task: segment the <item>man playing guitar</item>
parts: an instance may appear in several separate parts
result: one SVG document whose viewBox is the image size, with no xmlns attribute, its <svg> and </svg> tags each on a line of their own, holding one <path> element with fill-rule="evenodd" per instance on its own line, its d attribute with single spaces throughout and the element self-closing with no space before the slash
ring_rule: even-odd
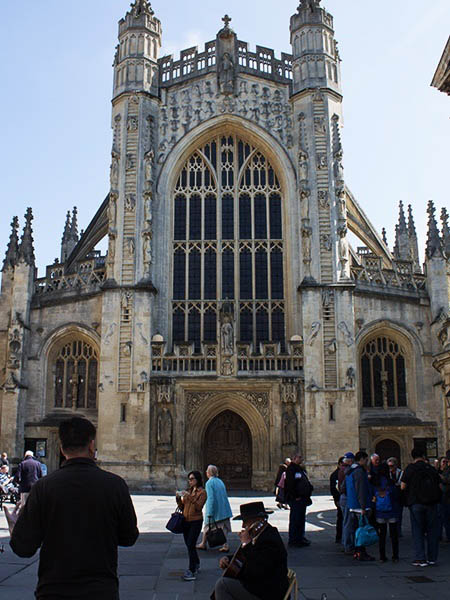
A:
<svg viewBox="0 0 450 600">
<path fill-rule="evenodd" d="M 253 502 L 241 505 L 239 515 L 232 520 L 243 520 L 243 529 L 239 534 L 241 545 L 231 560 L 227 557 L 222 558 L 219 563 L 224 572 L 222 577 L 218 580 L 212 597 L 216 600 L 282 600 L 288 588 L 287 552 L 278 530 L 268 523 L 268 515 L 273 512 L 265 509 L 263 502 Z"/>
</svg>

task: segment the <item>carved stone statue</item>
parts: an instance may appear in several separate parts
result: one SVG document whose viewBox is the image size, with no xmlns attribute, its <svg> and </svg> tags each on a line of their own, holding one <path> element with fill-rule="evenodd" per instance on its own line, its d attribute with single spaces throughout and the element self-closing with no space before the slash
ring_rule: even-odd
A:
<svg viewBox="0 0 450 600">
<path fill-rule="evenodd" d="M 233 326 L 231 322 L 227 320 L 227 321 L 222 324 L 221 329 L 221 343 L 222 353 L 227 356 L 234 354 L 234 331 Z"/>
<path fill-rule="evenodd" d="M 355 382 L 356 376 L 355 370 L 353 367 L 349 367 L 346 373 L 347 380 L 346 381 L 346 387 L 352 390 L 355 386 Z"/>
<path fill-rule="evenodd" d="M 114 265 L 115 253 L 116 237 L 116 233 L 110 232 L 108 236 L 108 245 L 107 268 L 107 279 L 112 279 L 114 275 Z"/>
<path fill-rule="evenodd" d="M 231 56 L 229 52 L 224 52 L 220 65 L 219 78 L 219 83 L 220 91 L 224 94 L 233 94 L 235 86 L 235 68 L 234 63 Z"/>
<path fill-rule="evenodd" d="M 146 266 L 147 270 L 147 272 L 149 267 L 152 262 L 152 252 L 151 235 L 148 233 L 144 235 L 143 242 L 143 255 L 144 263 Z"/>
<path fill-rule="evenodd" d="M 338 200 L 337 204 L 338 210 L 338 216 L 340 220 L 345 221 L 346 221 L 347 217 L 347 206 L 345 196 L 345 192 L 342 187 L 337 190 L 337 196 Z"/>
<path fill-rule="evenodd" d="M 297 444 L 298 440 L 298 424 L 297 417 L 293 410 L 291 409 L 283 413 L 282 427 L 283 433 L 283 443 L 286 445 L 293 445 Z"/>
<path fill-rule="evenodd" d="M 145 161 L 145 181 L 148 182 L 153 182 L 153 172 L 154 156 L 154 152 L 151 148 L 145 155 L 144 159 Z"/>
<path fill-rule="evenodd" d="M 172 417 L 169 408 L 163 408 L 160 412 L 158 416 L 157 425 L 157 438 L 158 444 L 172 446 L 173 422 Z"/>
<path fill-rule="evenodd" d="M 344 170 L 342 162 L 342 157 L 341 153 L 337 153 L 335 159 L 334 166 L 334 170 L 335 178 L 337 182 L 343 182 L 344 180 Z"/>
<path fill-rule="evenodd" d="M 308 179 L 308 155 L 304 150 L 300 150 L 299 153 L 298 159 L 299 171 L 299 177 L 300 181 L 307 181 Z"/>
<path fill-rule="evenodd" d="M 115 230 L 116 226 L 117 210 L 117 196 L 113 194 L 110 194 L 110 197 L 108 205 L 108 218 L 109 226 L 110 230 Z"/>
<path fill-rule="evenodd" d="M 144 219 L 147 224 L 150 224 L 152 221 L 152 198 L 151 194 L 147 194 L 145 195 L 144 204 Z"/>
<path fill-rule="evenodd" d="M 311 227 L 303 226 L 302 229 L 302 245 L 303 263 L 311 263 L 311 241 L 312 231 Z"/>
<path fill-rule="evenodd" d="M 113 189 L 117 189 L 119 178 L 119 157 L 117 153 L 113 152 L 112 155 L 112 160 L 110 170 L 110 180 L 111 188 Z"/>
<path fill-rule="evenodd" d="M 306 188 L 302 188 L 300 191 L 301 205 L 301 217 L 302 221 L 307 220 L 309 220 L 309 204 L 310 190 Z"/>
<path fill-rule="evenodd" d="M 347 266 L 349 261 L 349 250 L 347 236 L 347 226 L 343 226 L 338 229 L 339 239 L 339 257 L 341 265 L 341 279 L 345 279 L 348 278 Z"/>
</svg>

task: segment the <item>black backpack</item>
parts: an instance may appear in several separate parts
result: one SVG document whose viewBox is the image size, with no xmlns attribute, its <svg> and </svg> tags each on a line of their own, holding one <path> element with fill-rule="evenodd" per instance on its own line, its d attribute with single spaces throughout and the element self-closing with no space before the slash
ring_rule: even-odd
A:
<svg viewBox="0 0 450 600">
<path fill-rule="evenodd" d="M 418 504 L 429 505 L 440 503 L 441 499 L 440 478 L 438 473 L 432 466 L 425 464 L 422 468 L 418 469 L 414 475 L 411 483 L 412 491 Z"/>
</svg>

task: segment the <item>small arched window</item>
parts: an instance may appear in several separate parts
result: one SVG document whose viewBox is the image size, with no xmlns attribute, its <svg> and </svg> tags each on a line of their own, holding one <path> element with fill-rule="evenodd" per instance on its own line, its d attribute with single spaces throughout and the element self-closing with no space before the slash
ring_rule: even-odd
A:
<svg viewBox="0 0 450 600">
<path fill-rule="evenodd" d="M 82 340 L 73 340 L 64 344 L 54 356 L 52 368 L 54 387 L 53 392 L 54 408 L 82 409 L 97 409 L 98 353 L 92 345 Z"/>
<path fill-rule="evenodd" d="M 400 343 L 385 335 L 380 335 L 367 342 L 364 346 L 361 355 L 362 406 L 365 408 L 379 407 L 384 409 L 407 406 L 406 367 L 406 352 Z"/>
</svg>

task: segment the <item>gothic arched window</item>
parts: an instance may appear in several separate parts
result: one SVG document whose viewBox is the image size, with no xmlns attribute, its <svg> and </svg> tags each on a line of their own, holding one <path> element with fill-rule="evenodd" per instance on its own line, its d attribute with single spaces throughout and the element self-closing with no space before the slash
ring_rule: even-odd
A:
<svg viewBox="0 0 450 600">
<path fill-rule="evenodd" d="M 98 353 L 92 345 L 82 340 L 73 340 L 64 344 L 54 356 L 52 368 L 54 385 L 53 404 L 54 408 L 85 409 L 97 409 L 98 367 Z"/>
<path fill-rule="evenodd" d="M 261 151 L 235 135 L 221 135 L 194 151 L 181 170 L 174 193 L 172 334 L 174 342 L 186 341 L 194 344 L 197 352 L 202 342 L 216 342 L 218 337 L 218 316 L 221 302 L 228 300 L 234 303 L 238 342 L 253 343 L 255 351 L 259 351 L 259 342 L 279 342 L 285 347 L 285 318 L 283 256 L 282 198 L 280 183 L 274 169 Z"/>
<path fill-rule="evenodd" d="M 406 368 L 406 353 L 403 347 L 398 342 L 386 335 L 380 335 L 373 338 L 364 345 L 361 356 L 362 405 L 366 408 L 375 407 L 384 408 L 407 407 Z"/>
</svg>

